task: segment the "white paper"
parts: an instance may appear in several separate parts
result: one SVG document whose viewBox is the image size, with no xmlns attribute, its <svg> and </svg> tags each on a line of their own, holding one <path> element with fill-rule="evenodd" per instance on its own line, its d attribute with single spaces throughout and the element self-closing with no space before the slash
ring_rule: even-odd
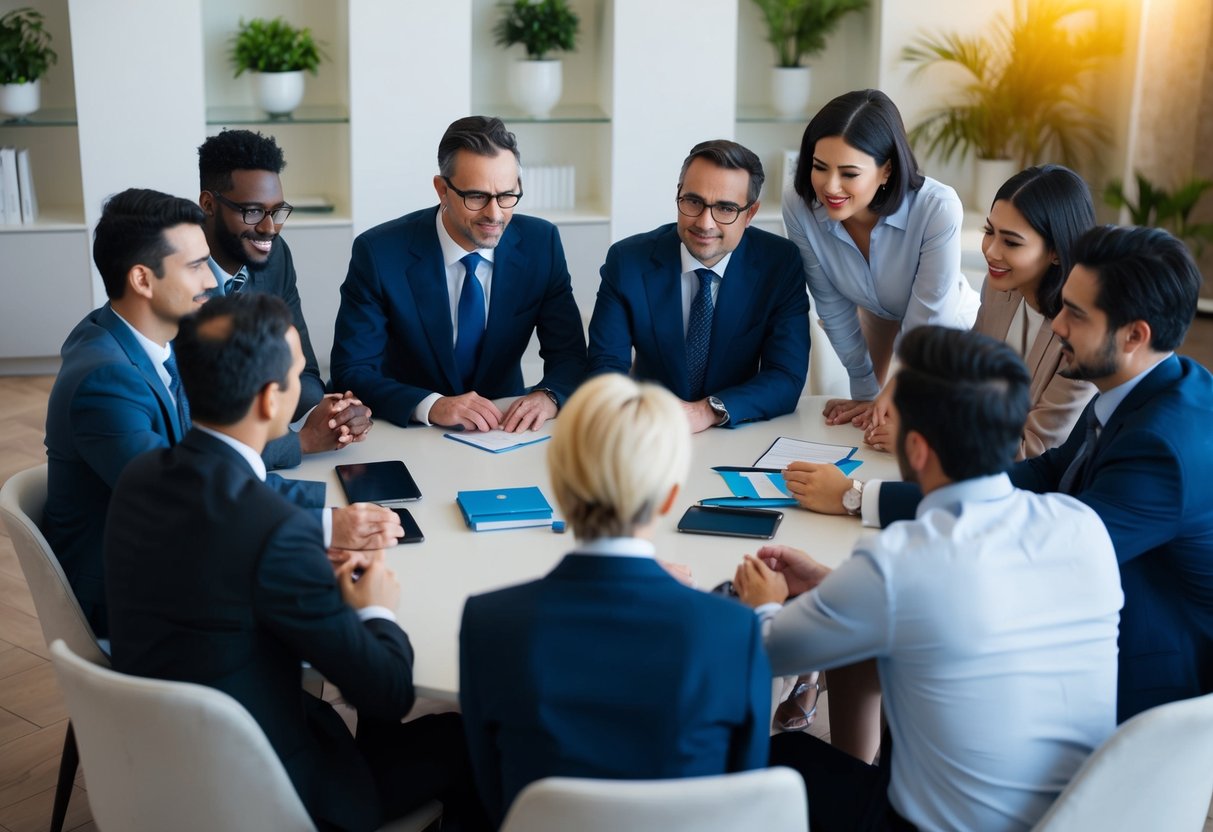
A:
<svg viewBox="0 0 1213 832">
<path fill-rule="evenodd" d="M 454 434 L 445 434 L 451 438 L 493 452 L 500 452 L 541 441 L 550 438 L 550 431 L 543 430 L 512 433 L 499 429 L 489 431 L 479 432 L 467 431 Z"/>
<path fill-rule="evenodd" d="M 824 464 L 833 464 L 845 458 L 856 449 L 852 447 L 779 437 L 767 452 L 754 463 L 754 467 L 782 470 L 792 462 L 797 461 Z"/>
<path fill-rule="evenodd" d="M 773 475 L 763 472 L 740 472 L 741 477 L 749 481 L 754 488 L 758 498 L 784 498 L 788 497 L 771 479 Z"/>
</svg>

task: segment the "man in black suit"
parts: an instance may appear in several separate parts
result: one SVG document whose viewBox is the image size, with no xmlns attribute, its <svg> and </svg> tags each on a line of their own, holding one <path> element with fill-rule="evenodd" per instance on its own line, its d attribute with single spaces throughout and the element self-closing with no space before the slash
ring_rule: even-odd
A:
<svg viewBox="0 0 1213 832">
<path fill-rule="evenodd" d="M 149 452 L 132 461 L 119 479 L 110 505 L 104 549 L 114 668 L 126 673 L 205 684 L 228 693 L 246 707 L 266 733 L 309 812 L 322 829 L 370 829 L 435 797 L 442 798 L 449 816 L 475 806 L 459 716 L 447 714 L 399 723 L 414 703 L 411 645 L 393 618 L 400 588 L 380 552 L 325 552 L 319 522 L 264 484 L 265 468 L 260 453 L 265 443 L 285 432 L 298 400 L 304 356 L 286 304 L 276 297 L 256 293 L 216 299 L 182 321 L 176 347 L 183 382 L 190 390 L 194 428 L 174 448 Z M 358 739 L 353 739 L 332 707 L 301 689 L 301 661 L 308 661 L 341 690 L 345 700 L 359 710 Z"/>
<path fill-rule="evenodd" d="M 203 227 L 211 255 L 209 264 L 217 282 L 216 294 L 259 292 L 280 296 L 289 306 L 305 359 L 299 403 L 292 417 L 294 430 L 269 444 L 264 455 L 270 468 L 292 467 L 299 464 L 302 453 L 332 450 L 363 438 L 370 425 L 370 411 L 352 393 L 327 395 L 304 318 L 291 251 L 279 231 L 293 209 L 285 201 L 279 174 L 285 166 L 284 153 L 273 138 L 246 130 L 227 130 L 208 138 L 199 148 L 200 204 L 206 216 Z"/>
</svg>

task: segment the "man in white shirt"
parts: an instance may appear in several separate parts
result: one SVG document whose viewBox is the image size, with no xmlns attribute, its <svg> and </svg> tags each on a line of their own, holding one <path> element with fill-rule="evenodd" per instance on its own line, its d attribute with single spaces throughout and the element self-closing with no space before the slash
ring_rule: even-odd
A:
<svg viewBox="0 0 1213 832">
<path fill-rule="evenodd" d="M 740 565 L 735 582 L 741 597 L 771 623 L 766 640 L 774 674 L 793 674 L 875 660 L 892 744 L 885 744 L 880 767 L 865 765 L 806 734 L 781 734 L 772 741 L 772 764 L 791 764 L 805 775 L 814 829 L 979 829 L 1030 829 L 1086 758 L 1115 728 L 1118 613 L 1123 600 L 1112 543 L 1096 513 L 1071 497 L 1018 491 L 1003 472 L 1015 454 L 1028 408 L 1029 374 L 1006 344 L 971 332 L 924 326 L 904 336 L 893 402 L 900 419 L 899 463 L 904 477 L 920 484 L 925 495 L 915 518 L 860 541 L 849 560 L 832 572 L 802 552 L 783 546 L 764 547 Z M 789 593 L 799 596 L 781 608 Z"/>
</svg>

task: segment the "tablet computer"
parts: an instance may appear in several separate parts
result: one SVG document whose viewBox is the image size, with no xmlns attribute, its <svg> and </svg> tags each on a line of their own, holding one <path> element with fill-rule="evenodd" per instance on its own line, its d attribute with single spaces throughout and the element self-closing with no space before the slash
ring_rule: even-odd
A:
<svg viewBox="0 0 1213 832">
<path fill-rule="evenodd" d="M 697 505 L 690 506 L 679 522 L 678 531 L 687 533 L 732 536 L 763 539 L 772 539 L 783 518 L 782 512 L 769 510 Z"/>
<path fill-rule="evenodd" d="M 336 471 L 349 503 L 370 502 L 390 507 L 395 504 L 417 500 L 421 497 L 421 493 L 405 464 L 398 460 L 376 462 L 336 465 Z"/>
</svg>

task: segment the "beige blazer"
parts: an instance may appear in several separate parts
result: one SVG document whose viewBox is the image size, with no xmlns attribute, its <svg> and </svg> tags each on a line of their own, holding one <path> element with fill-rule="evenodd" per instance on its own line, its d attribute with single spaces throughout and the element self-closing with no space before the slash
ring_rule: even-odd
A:
<svg viewBox="0 0 1213 832">
<path fill-rule="evenodd" d="M 1070 433 L 1085 407 L 1097 390 L 1089 382 L 1070 380 L 1060 375 L 1058 371 L 1063 362 L 1060 339 L 1051 331 L 1051 319 L 1046 318 L 1024 361 L 1031 376 L 1029 412 L 1016 460 L 1035 457 L 1063 442 Z M 1000 291 L 991 289 L 987 280 L 982 291 L 981 304 L 973 330 L 1005 342 L 1010 325 L 1023 296 L 1018 290 Z"/>
</svg>

